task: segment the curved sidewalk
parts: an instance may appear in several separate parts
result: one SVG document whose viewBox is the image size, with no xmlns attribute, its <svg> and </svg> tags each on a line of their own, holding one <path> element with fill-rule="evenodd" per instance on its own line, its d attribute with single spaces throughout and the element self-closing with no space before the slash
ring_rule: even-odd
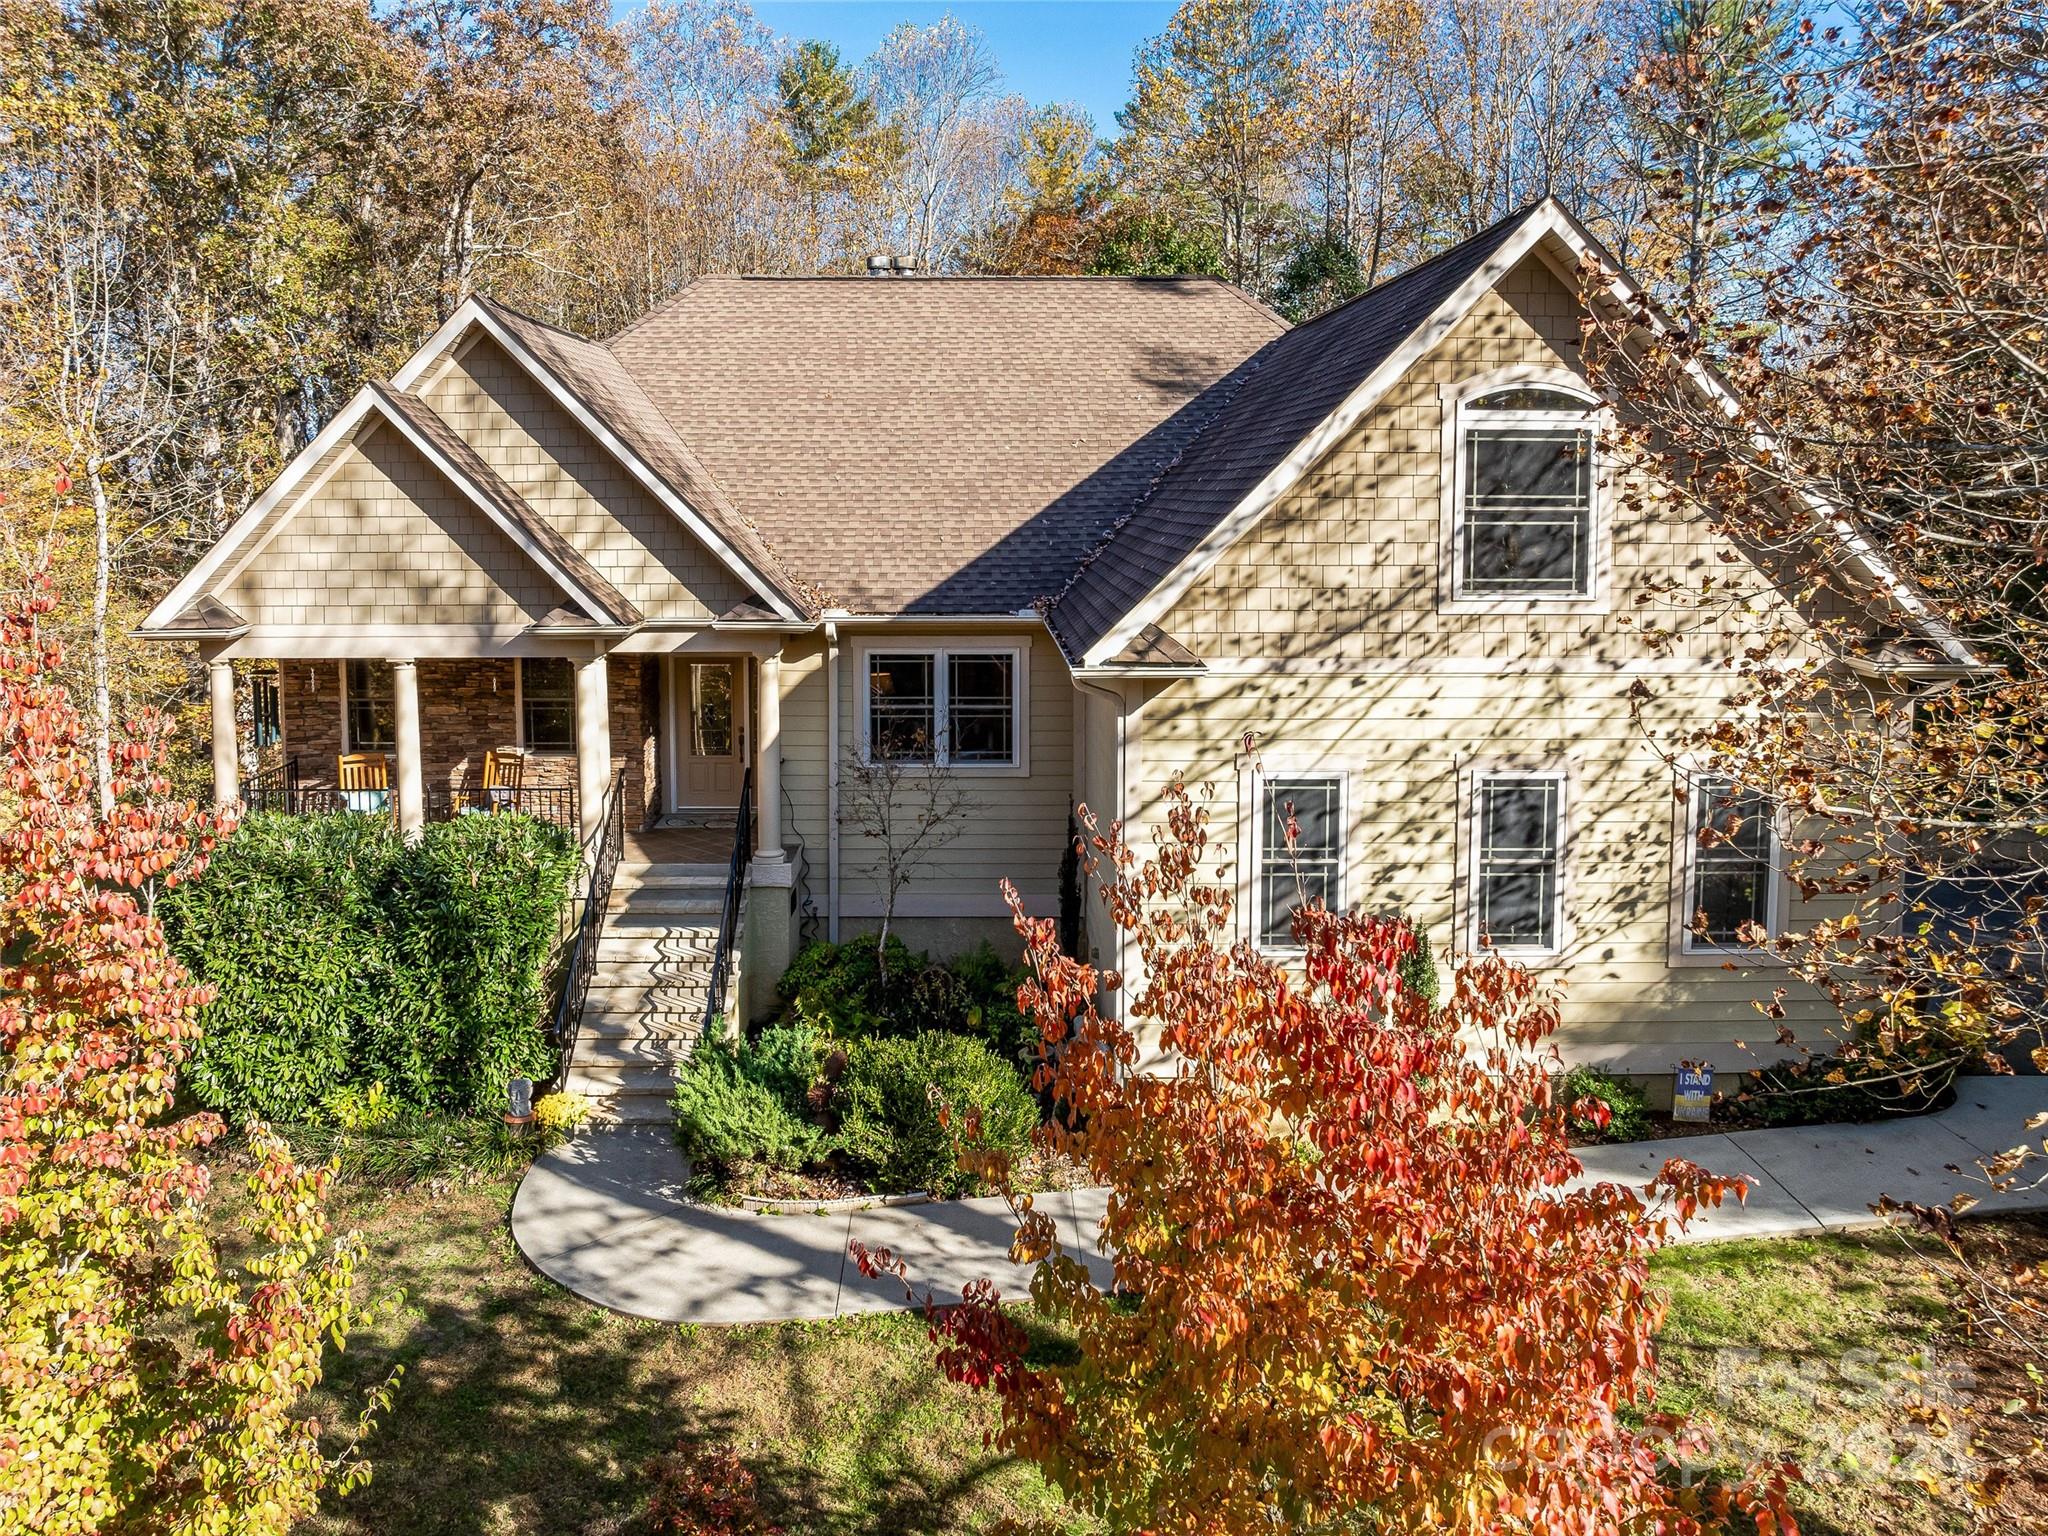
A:
<svg viewBox="0 0 2048 1536">
<path fill-rule="evenodd" d="M 695 1203 L 685 1193 L 686 1166 L 665 1123 L 597 1129 L 537 1159 L 517 1190 L 511 1216 L 512 1237 L 535 1268 L 586 1300 L 632 1316 L 671 1322 L 728 1324 L 828 1318 L 904 1307 L 901 1285 L 862 1278 L 847 1252 L 853 1239 L 902 1255 L 918 1290 L 955 1300 L 972 1278 L 992 1278 L 1006 1296 L 1021 1296 L 1029 1276 L 1006 1259 L 1013 1224 L 1000 1200 L 982 1199 L 819 1215 L 765 1215 Z M 1744 1174 L 1754 1181 L 1746 1204 L 1701 1214 L 1685 1242 L 1834 1230 L 1875 1224 L 1870 1207 L 1880 1195 L 1935 1204 L 1966 1187 L 1983 1198 L 1978 1213 L 2048 1208 L 2048 1187 L 1997 1195 L 1983 1187 L 1974 1159 L 2032 1140 L 2025 1119 L 2048 1106 L 2048 1078 L 1966 1078 L 1956 1104 L 1940 1115 L 1881 1123 L 1737 1132 L 1580 1149 L 1588 1181 L 1643 1182 L 1670 1156 L 1684 1156 L 1719 1174 Z M 1085 1189 L 1037 1197 L 1100 1280 L 1110 1275 L 1093 1242 L 1107 1192 Z"/>
</svg>

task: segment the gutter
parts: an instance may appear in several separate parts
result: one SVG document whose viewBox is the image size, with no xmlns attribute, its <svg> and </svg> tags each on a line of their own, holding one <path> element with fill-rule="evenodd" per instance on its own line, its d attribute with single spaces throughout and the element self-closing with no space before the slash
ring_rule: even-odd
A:
<svg viewBox="0 0 2048 1536">
<path fill-rule="evenodd" d="M 1103 665 L 1072 667 L 1069 672 L 1078 685 L 1086 686 L 1085 679 L 1166 680 L 1203 677 L 1209 675 L 1209 669 L 1203 663 L 1190 666 L 1156 665 L 1139 664 L 1126 666 Z"/>
<path fill-rule="evenodd" d="M 1961 663 L 1886 663 L 1859 657 L 1843 658 L 1843 665 L 1860 676 L 1877 679 L 1902 679 L 1909 682 L 1932 683 L 1951 683 L 1996 673 L 1999 668 L 1983 662 Z"/>
</svg>

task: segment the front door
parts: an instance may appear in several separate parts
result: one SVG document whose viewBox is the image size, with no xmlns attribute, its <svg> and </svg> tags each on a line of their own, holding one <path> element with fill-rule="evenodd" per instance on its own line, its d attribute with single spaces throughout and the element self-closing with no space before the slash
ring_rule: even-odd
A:
<svg viewBox="0 0 2048 1536">
<path fill-rule="evenodd" d="M 674 810 L 714 809 L 729 810 L 737 806 L 746 758 L 746 663 L 743 657 L 675 657 L 672 662 L 678 750 Z"/>
</svg>

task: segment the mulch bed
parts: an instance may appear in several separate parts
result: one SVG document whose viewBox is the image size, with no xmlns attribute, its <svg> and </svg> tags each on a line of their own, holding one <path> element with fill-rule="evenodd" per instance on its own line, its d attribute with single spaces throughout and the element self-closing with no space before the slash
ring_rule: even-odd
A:
<svg viewBox="0 0 2048 1536">
<path fill-rule="evenodd" d="M 866 1197 L 878 1198 L 903 1192 L 872 1190 L 848 1173 L 831 1169 L 791 1172 L 760 1163 L 734 1164 L 707 1194 L 713 1199 L 732 1200 L 749 1197 L 789 1202 L 792 1206 Z M 1071 1159 L 1032 1148 L 1015 1166 L 1015 1182 L 1019 1193 L 1083 1188 L 1092 1183 L 1084 1167 Z"/>
<path fill-rule="evenodd" d="M 2017 1299 L 1987 1306 L 1964 1285 L 1962 1299 L 1942 1339 L 1944 1362 L 1968 1372 L 1973 1448 L 1984 1471 L 1987 1500 L 1979 1528 L 2013 1533 L 2048 1533 L 2048 1350 L 2043 1347 L 2043 1325 L 2048 1322 L 2048 1214 L 1963 1224 L 1960 1233 L 1965 1254 L 1980 1271 L 1997 1276 Z"/>
</svg>

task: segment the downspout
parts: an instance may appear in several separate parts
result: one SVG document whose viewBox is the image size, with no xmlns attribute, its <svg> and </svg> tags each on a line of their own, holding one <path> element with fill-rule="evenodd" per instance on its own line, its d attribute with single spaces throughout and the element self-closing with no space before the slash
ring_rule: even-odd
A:
<svg viewBox="0 0 2048 1536">
<path fill-rule="evenodd" d="M 834 944 L 840 943 L 840 769 L 839 656 L 837 623 L 825 624 L 827 684 L 827 745 L 828 761 L 827 784 L 828 847 L 827 870 L 827 939 Z"/>
<path fill-rule="evenodd" d="M 1126 800 L 1128 795 L 1125 699 L 1120 689 L 1114 692 L 1076 676 L 1072 679 L 1078 688 L 1097 694 L 1114 705 L 1115 769 L 1116 803 L 1111 820 L 1124 822 Z M 1124 974 L 1124 929 L 1112 923 L 1112 952 L 1108 962 L 1121 978 Z M 1083 891 L 1084 913 L 1087 906 L 1087 892 Z"/>
</svg>

